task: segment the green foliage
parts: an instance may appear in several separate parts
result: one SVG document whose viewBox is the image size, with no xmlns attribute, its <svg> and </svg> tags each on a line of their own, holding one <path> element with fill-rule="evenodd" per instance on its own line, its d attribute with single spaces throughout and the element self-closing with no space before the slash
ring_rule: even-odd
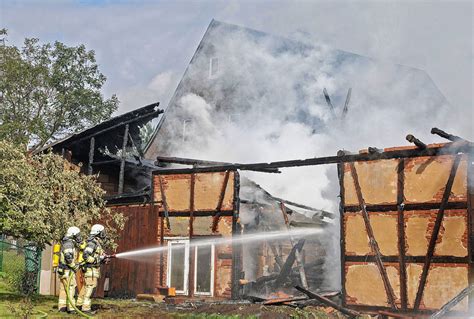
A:
<svg viewBox="0 0 474 319">
<path fill-rule="evenodd" d="M 0 47 L 0 75 L 0 134 L 0 138 L 8 139 L 16 144 L 33 145 L 38 148 L 48 142 L 97 123 L 109 118 L 118 105 L 118 98 L 114 95 L 108 99 L 102 96 L 101 89 L 106 80 L 105 76 L 100 72 L 96 63 L 94 51 L 88 51 L 83 44 L 76 47 L 69 47 L 57 41 L 53 44 L 40 44 L 38 39 L 25 39 L 23 48 L 8 46 Z"/>
<path fill-rule="evenodd" d="M 106 208 L 103 198 L 104 192 L 96 181 L 96 176 L 86 176 L 73 169 L 60 156 L 49 153 L 30 157 L 8 142 L 0 140 L 0 233 L 27 240 L 33 242 L 40 247 L 44 247 L 44 245 L 61 239 L 67 228 L 74 225 L 85 231 L 89 229 L 92 223 L 102 221 L 108 228 L 108 233 L 115 234 L 117 229 L 122 229 L 124 222 L 123 214 L 113 214 Z"/>
<path fill-rule="evenodd" d="M 141 148 L 144 149 L 149 142 L 150 140 L 153 136 L 155 128 L 154 127 L 151 121 L 144 125 L 140 128 L 140 136 L 142 143 Z"/>
</svg>

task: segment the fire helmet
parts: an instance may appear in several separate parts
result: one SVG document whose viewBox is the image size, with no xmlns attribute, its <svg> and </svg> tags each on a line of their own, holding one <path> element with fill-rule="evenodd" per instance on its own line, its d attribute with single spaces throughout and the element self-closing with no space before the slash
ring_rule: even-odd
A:
<svg viewBox="0 0 474 319">
<path fill-rule="evenodd" d="M 76 241 L 76 243 L 80 244 L 82 242 L 82 238 L 80 234 L 80 230 L 78 227 L 74 226 L 70 227 L 69 227 L 66 233 L 66 237 L 72 238 L 72 239 Z"/>
<path fill-rule="evenodd" d="M 90 235 L 95 236 L 99 236 L 97 237 L 104 238 L 105 236 L 105 227 L 102 225 L 100 224 L 96 224 L 92 226 L 90 233 Z"/>
<path fill-rule="evenodd" d="M 69 237 L 74 237 L 80 233 L 80 229 L 78 227 L 74 226 L 67 228 L 66 236 Z"/>
</svg>

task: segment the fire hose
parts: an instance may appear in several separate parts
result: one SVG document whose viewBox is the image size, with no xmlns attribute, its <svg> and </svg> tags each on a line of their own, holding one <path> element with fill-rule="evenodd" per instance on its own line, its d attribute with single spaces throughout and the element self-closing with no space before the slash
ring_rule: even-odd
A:
<svg viewBox="0 0 474 319">
<path fill-rule="evenodd" d="M 70 273 L 67 282 L 63 279 L 60 280 L 64 283 L 62 284 L 68 284 L 64 287 L 65 289 L 67 298 L 73 309 L 77 311 L 77 313 L 86 318 L 94 318 L 94 317 L 87 314 L 78 309 L 72 299 L 71 299 L 69 287 L 70 287 L 71 281 L 75 273 L 74 271 L 70 271 Z M 115 254 L 111 255 L 105 255 L 104 262 L 108 262 L 111 258 L 116 258 Z"/>
<path fill-rule="evenodd" d="M 71 270 L 67 281 L 67 283 L 65 279 L 61 279 L 61 280 L 65 286 L 64 288 L 65 288 L 66 293 L 69 304 L 73 307 L 73 309 L 77 311 L 78 314 L 86 318 L 93 318 L 93 316 L 90 316 L 86 314 L 77 308 L 75 304 L 74 300 L 71 299 L 70 293 L 70 289 L 69 289 L 71 282 L 72 279 L 75 274 L 75 272 Z"/>
</svg>

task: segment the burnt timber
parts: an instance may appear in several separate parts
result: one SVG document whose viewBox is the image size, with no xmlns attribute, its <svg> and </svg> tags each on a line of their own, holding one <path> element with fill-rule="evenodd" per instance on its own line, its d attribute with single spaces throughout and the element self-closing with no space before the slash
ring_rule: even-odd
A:
<svg viewBox="0 0 474 319">
<path fill-rule="evenodd" d="M 310 291 L 299 286 L 295 286 L 296 289 L 302 292 L 312 299 L 315 299 L 324 304 L 338 310 L 352 318 L 355 317 L 359 317 L 361 314 L 356 311 L 349 309 L 343 307 L 323 296 Z"/>
<path fill-rule="evenodd" d="M 223 162 L 203 160 L 186 158 L 158 156 L 155 165 L 157 166 L 161 166 L 166 163 L 186 165 L 191 165 L 195 167 L 207 167 L 211 166 L 232 165 L 242 165 L 242 164 Z M 269 169 L 259 169 L 253 170 L 258 172 L 275 173 L 282 173 L 278 169 L 274 168 Z"/>
<path fill-rule="evenodd" d="M 441 145 L 438 144 L 424 149 L 413 148 L 400 150 L 387 150 L 381 153 L 377 153 L 347 154 L 343 152 L 336 156 L 318 157 L 299 160 L 291 160 L 266 163 L 238 164 L 234 164 L 206 167 L 200 167 L 180 169 L 166 169 L 160 170 L 160 174 L 171 174 L 174 172 L 203 172 L 233 170 L 254 170 L 276 168 L 308 166 L 332 164 L 367 161 L 372 161 L 385 159 L 413 158 L 417 157 L 436 156 L 461 153 L 468 153 L 474 151 L 474 146 L 469 142 L 458 141 Z"/>
</svg>

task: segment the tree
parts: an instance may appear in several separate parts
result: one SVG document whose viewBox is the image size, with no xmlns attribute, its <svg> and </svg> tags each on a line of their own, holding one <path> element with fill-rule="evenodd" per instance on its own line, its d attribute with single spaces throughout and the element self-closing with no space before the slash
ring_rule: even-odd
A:
<svg viewBox="0 0 474 319">
<path fill-rule="evenodd" d="M 124 218 L 122 214 L 113 213 L 106 208 L 103 198 L 104 192 L 95 180 L 95 176 L 82 175 L 60 156 L 49 153 L 31 157 L 10 143 L 0 140 L 0 233 L 24 239 L 34 243 L 39 247 L 43 247 L 47 244 L 61 239 L 67 228 L 74 225 L 84 231 L 89 230 L 92 223 L 103 220 L 112 238 L 123 228 Z"/>
<path fill-rule="evenodd" d="M 108 100 L 102 96 L 101 89 L 107 79 L 99 70 L 95 57 L 94 51 L 87 51 L 84 45 L 69 47 L 62 43 L 57 41 L 52 44 L 40 44 L 38 39 L 25 39 L 24 46 L 20 49 L 15 46 L 0 46 L 0 94 L 0 138 L 7 139 L 16 143 L 31 146 L 33 150 L 39 148 L 49 142 L 105 120 L 116 110 L 119 102 L 114 94 Z"/>
</svg>

